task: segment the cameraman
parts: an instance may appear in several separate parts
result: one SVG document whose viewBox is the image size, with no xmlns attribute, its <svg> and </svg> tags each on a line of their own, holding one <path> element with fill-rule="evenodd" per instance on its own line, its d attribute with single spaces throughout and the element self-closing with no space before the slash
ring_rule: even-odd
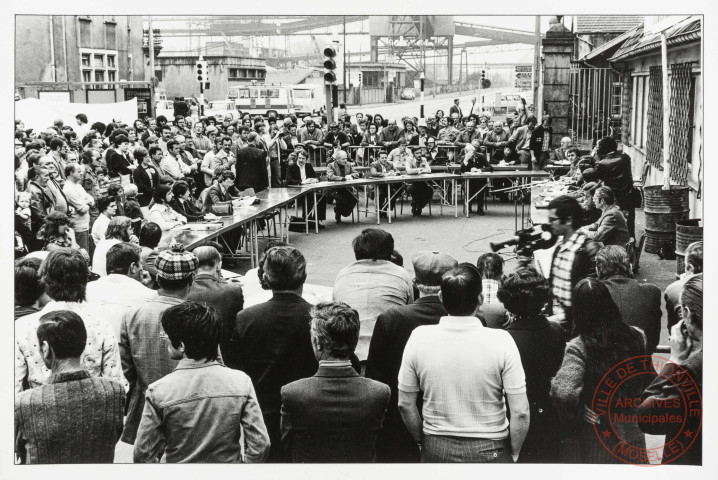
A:
<svg viewBox="0 0 718 480">
<path fill-rule="evenodd" d="M 552 316 L 551 320 L 559 322 L 563 326 L 564 330 L 570 334 L 573 328 L 571 312 L 571 303 L 573 287 L 581 280 L 590 276 L 595 277 L 595 257 L 602 244 L 589 238 L 579 230 L 582 225 L 583 212 L 581 207 L 576 199 L 565 194 L 552 200 L 549 204 L 549 220 L 551 231 L 555 236 L 560 237 L 553 254 L 549 278 L 549 301 L 547 307 L 547 314 Z"/>
</svg>

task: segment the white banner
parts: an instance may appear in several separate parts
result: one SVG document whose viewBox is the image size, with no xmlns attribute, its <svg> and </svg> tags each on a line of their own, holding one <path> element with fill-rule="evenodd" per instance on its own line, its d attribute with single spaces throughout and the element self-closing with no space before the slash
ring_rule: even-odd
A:
<svg viewBox="0 0 718 480">
<path fill-rule="evenodd" d="M 135 98 L 124 102 L 99 104 L 69 103 L 32 99 L 19 100 L 15 102 L 15 119 L 23 121 L 26 129 L 30 128 L 41 131 L 51 127 L 56 119 L 62 119 L 64 124 L 73 127 L 76 131 L 77 122 L 74 116 L 83 112 L 88 118 L 88 127 L 98 121 L 107 124 L 113 121 L 119 121 L 131 125 L 137 117 L 137 100 Z"/>
</svg>

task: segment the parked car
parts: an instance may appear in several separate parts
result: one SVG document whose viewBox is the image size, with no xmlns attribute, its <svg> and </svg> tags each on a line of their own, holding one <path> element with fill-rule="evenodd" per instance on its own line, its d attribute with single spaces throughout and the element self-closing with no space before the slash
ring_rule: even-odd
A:
<svg viewBox="0 0 718 480">
<path fill-rule="evenodd" d="M 407 88 L 402 89 L 401 93 L 400 94 L 400 98 L 404 100 L 413 100 L 417 97 L 416 96 L 414 88 L 407 87 Z"/>
<path fill-rule="evenodd" d="M 239 114 L 235 102 L 232 100 L 220 100 L 216 101 L 212 101 L 204 108 L 204 116 L 214 116 L 218 122 L 222 122 L 227 116 L 230 120 L 239 119 Z"/>
</svg>

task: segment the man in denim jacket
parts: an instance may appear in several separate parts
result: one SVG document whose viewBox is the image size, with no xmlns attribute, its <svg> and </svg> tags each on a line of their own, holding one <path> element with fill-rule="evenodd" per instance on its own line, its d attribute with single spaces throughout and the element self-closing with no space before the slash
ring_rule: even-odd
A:
<svg viewBox="0 0 718 480">
<path fill-rule="evenodd" d="M 270 442 L 251 380 L 244 372 L 226 367 L 217 361 L 221 328 L 215 309 L 195 302 L 186 302 L 167 309 L 162 316 L 162 326 L 169 339 L 168 350 L 171 359 L 180 361 L 174 371 L 148 387 L 145 404 L 135 443 L 134 458 L 135 463 L 156 463 L 164 452 L 168 463 L 258 463 L 264 461 L 269 451 Z M 244 437 L 243 449 L 240 441 L 242 432 Z"/>
</svg>

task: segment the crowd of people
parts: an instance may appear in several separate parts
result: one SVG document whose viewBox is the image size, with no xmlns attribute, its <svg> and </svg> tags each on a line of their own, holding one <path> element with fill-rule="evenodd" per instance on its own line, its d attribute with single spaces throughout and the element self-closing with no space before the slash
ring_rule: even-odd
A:
<svg viewBox="0 0 718 480">
<path fill-rule="evenodd" d="M 20 463 L 112 463 L 117 440 L 133 445 L 135 462 L 547 462 L 608 463 L 618 461 L 595 437 L 591 395 L 608 369 L 628 358 L 655 353 L 662 328 L 661 293 L 657 286 L 635 281 L 632 254 L 636 200 L 629 159 L 609 136 L 599 139 L 592 155 L 581 156 L 568 139 L 551 149 L 550 121 L 519 111 L 508 125 L 462 112 L 457 100 L 446 118 L 441 110 L 420 124 L 416 119 L 391 120 L 359 114 L 328 126 L 320 119 L 243 118 L 238 122 L 176 117 L 172 126 L 160 117 L 127 125 L 93 123 L 79 113 L 76 128 L 57 123 L 38 135 L 16 121 L 15 290 L 16 454 Z M 511 161 L 540 168 L 552 159 L 568 159 L 576 190 L 549 203 L 550 231 L 559 238 L 548 273 L 543 274 L 525 257 L 516 271 L 505 275 L 503 257 L 490 253 L 464 264 L 444 253 L 423 252 L 412 258 L 412 278 L 389 232 L 366 228 L 352 242 L 355 260 L 342 269 L 334 282 L 331 302 L 323 302 L 306 286 L 307 262 L 299 250 L 276 240 L 267 244 L 258 267 L 245 274 L 243 285 L 222 279 L 223 247 L 211 241 L 188 252 L 179 242 L 158 250 L 163 230 L 218 214 L 234 199 L 273 187 L 317 182 L 313 150 L 328 149 L 327 180 L 340 181 L 358 176 L 355 165 L 371 153 L 369 176 L 430 173 L 440 145 L 450 146 L 466 172 Z M 687 248 L 685 276 L 665 291 L 671 363 L 680 365 L 700 387 L 702 379 L 702 241 Z M 684 402 L 680 385 L 668 385 L 666 373 L 651 383 L 631 382 L 628 393 L 641 400 L 629 414 L 659 414 L 664 399 Z M 419 215 L 432 196 L 429 186 L 414 182 L 408 189 L 414 215 Z M 638 449 L 645 444 L 644 434 L 676 434 L 633 423 L 622 432 Z M 354 196 L 339 189 L 334 199 L 336 221 L 352 212 Z M 677 462 L 701 463 L 700 433 L 692 446 Z M 266 292 L 260 300 L 246 292 Z"/>
</svg>

